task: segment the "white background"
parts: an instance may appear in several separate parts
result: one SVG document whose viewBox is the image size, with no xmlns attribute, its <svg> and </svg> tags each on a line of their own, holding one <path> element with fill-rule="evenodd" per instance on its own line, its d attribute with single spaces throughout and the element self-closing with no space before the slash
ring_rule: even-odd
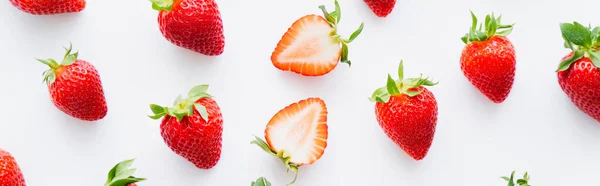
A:
<svg viewBox="0 0 600 186">
<path fill-rule="evenodd" d="M 600 2 L 595 1 L 503 0 L 399 0 L 392 14 L 386 19 L 377 18 L 361 0 L 342 0 L 341 34 L 346 37 L 364 21 L 365 30 L 350 46 L 351 69 L 342 63 L 328 75 L 311 78 L 277 70 L 270 62 L 270 54 L 286 29 L 299 17 L 310 13 L 321 14 L 317 7 L 323 3 L 333 11 L 333 0 L 273 0 L 267 1 L 217 0 L 225 27 L 226 50 L 220 57 L 208 57 L 179 48 L 166 41 L 159 32 L 156 13 L 145 0 L 110 1 L 90 0 L 82 13 L 56 16 L 33 16 L 20 12 L 5 0 L 0 3 L 0 48 L 2 59 L 0 74 L 2 110 L 0 114 L 0 147 L 11 152 L 17 159 L 30 186 L 55 186 L 102 185 L 110 168 L 121 160 L 136 157 L 136 176 L 149 178 L 141 186 L 194 185 L 247 185 L 260 176 L 265 176 L 275 185 L 283 185 L 293 178 L 279 161 L 250 143 L 253 133 L 262 136 L 266 123 L 280 109 L 293 102 L 313 96 L 321 97 L 328 105 L 329 144 L 323 157 L 313 165 L 301 167 L 297 185 L 369 185 L 446 186 L 507 185 L 500 177 L 516 169 L 520 176 L 525 171 L 531 172 L 533 185 L 549 186 L 570 185 L 597 185 L 600 160 L 600 124 L 578 110 L 560 89 L 554 72 L 561 58 L 569 52 L 563 46 L 558 23 L 577 20 L 584 24 L 600 24 L 597 12 Z M 439 121 L 433 144 L 427 158 L 418 162 L 414 161 L 385 136 L 375 119 L 374 104 L 367 99 L 376 88 L 384 85 L 387 73 L 395 73 L 399 60 L 404 59 L 407 76 L 429 75 L 441 84 L 431 88 L 439 104 Z M 167 105 L 195 84 L 210 83 L 210 92 L 222 108 L 224 119 L 223 151 L 220 162 L 212 170 L 200 170 L 175 154 L 165 145 L 159 133 L 159 122 L 148 118 L 150 103 Z M 503 23 L 517 22 L 510 37 L 517 51 L 517 66 L 516 79 L 511 94 L 503 104 L 495 105 L 472 87 L 460 72 L 459 59 L 464 44 L 459 40 L 471 24 L 469 8 L 482 18 L 493 11 L 503 15 Z M 78 121 L 60 112 L 52 105 L 41 75 L 47 68 L 33 58 L 60 58 L 69 40 L 80 53 L 80 58 L 93 63 L 101 74 L 109 107 L 108 115 L 101 121 L 91 123 Z"/>
</svg>

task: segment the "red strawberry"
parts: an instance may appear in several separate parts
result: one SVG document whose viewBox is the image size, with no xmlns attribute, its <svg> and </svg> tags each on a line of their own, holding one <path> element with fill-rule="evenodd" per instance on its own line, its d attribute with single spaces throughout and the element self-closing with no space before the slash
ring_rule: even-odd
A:
<svg viewBox="0 0 600 186">
<path fill-rule="evenodd" d="M 145 178 L 137 178 L 133 176 L 133 175 L 136 170 L 135 168 L 128 168 L 133 164 L 134 160 L 135 159 L 129 159 L 131 160 L 126 160 L 121 162 L 117 164 L 109 171 L 108 175 L 108 179 L 106 183 L 105 182 L 105 186 L 137 186 L 137 184 L 135 183 L 146 180 Z"/>
<path fill-rule="evenodd" d="M 471 29 L 461 40 L 467 45 L 463 49 L 460 61 L 461 65 L 461 69 L 468 80 L 482 93 L 495 103 L 502 103 L 508 96 L 511 90 L 513 84 L 516 68 L 516 63 L 515 50 L 511 42 L 505 37 L 512 31 L 513 25 L 501 25 L 501 16 L 497 18 L 493 15 L 487 15 L 485 21 L 485 31 L 481 31 L 481 24 L 476 31 L 477 21 L 475 15 L 471 12 L 473 21 Z M 498 31 L 505 28 L 506 30 Z"/>
<path fill-rule="evenodd" d="M 206 91 L 209 85 L 197 85 L 189 91 L 187 98 L 178 97 L 175 102 L 173 107 L 165 107 L 153 104 L 150 106 L 154 114 L 151 118 L 156 119 L 163 118 L 161 124 L 161 134 L 166 144 L 177 154 L 183 157 L 201 169 L 209 169 L 213 167 L 218 163 L 221 153 L 222 141 L 223 121 L 221 111 L 217 104 Z"/>
<path fill-rule="evenodd" d="M 26 183 L 20 168 L 15 159 L 10 153 L 2 149 L 0 149 L 0 186 L 26 186 Z"/>
<path fill-rule="evenodd" d="M 274 115 L 269 122 L 265 130 L 265 136 L 266 142 L 260 138 L 256 137 L 251 143 L 257 145 L 268 153 L 281 159 L 286 166 L 288 170 L 295 172 L 296 176 L 290 184 L 295 183 L 298 173 L 298 168 L 303 165 L 307 165 L 312 164 L 322 156 L 327 145 L 328 132 L 327 119 L 327 109 L 324 101 L 319 98 L 308 98 L 292 104 L 284 108 Z"/>
<path fill-rule="evenodd" d="M 67 13 L 78 12 L 82 11 L 86 5 L 86 0 L 9 0 L 15 7 L 24 12 L 35 15 L 47 15 Z"/>
<path fill-rule="evenodd" d="M 423 77 L 404 79 L 403 62 L 401 61 L 399 66 L 398 73 L 399 80 L 394 80 L 388 73 L 387 85 L 376 90 L 373 94 L 370 100 L 376 102 L 375 107 L 375 113 L 379 124 L 386 135 L 409 155 L 416 160 L 422 160 L 427 154 L 432 144 L 436 127 L 438 110 L 436 99 L 432 93 L 423 86 L 433 86 L 437 84 Z"/>
<path fill-rule="evenodd" d="M 107 106 L 100 77 L 97 71 L 93 65 L 86 61 L 78 59 L 78 52 L 71 55 L 72 45 L 66 51 L 64 58 L 59 65 L 54 59 L 36 59 L 50 67 L 50 69 L 44 72 L 44 80 L 48 86 L 52 101 L 58 109 L 71 116 L 82 120 L 93 121 L 104 118 L 107 113 Z"/>
<path fill-rule="evenodd" d="M 384 18 L 388 16 L 391 13 L 395 6 L 396 2 L 396 0 L 363 0 L 374 13 L 376 16 Z"/>
<path fill-rule="evenodd" d="M 351 64 L 351 62 L 348 58 L 348 44 L 352 42 L 362 31 L 364 24 L 361 24 L 359 28 L 351 35 L 349 39 L 344 39 L 336 33 L 341 16 L 340 4 L 335 0 L 335 11 L 328 13 L 323 5 L 318 7 L 323 11 L 325 17 L 316 15 L 306 15 L 297 20 L 291 25 L 278 43 L 271 56 L 271 60 L 274 66 L 283 71 L 289 71 L 306 76 L 318 76 L 326 74 L 332 71 L 337 65 L 340 60 L 344 63 Z"/>
<path fill-rule="evenodd" d="M 576 106 L 582 111 L 596 120 L 600 121 L 600 42 L 600 27 L 597 27 L 592 30 L 576 22 L 572 23 L 565 23 L 561 24 L 562 35 L 565 40 L 565 47 L 574 51 L 564 57 L 561 62 L 557 71 L 558 81 L 562 89 Z"/>
<path fill-rule="evenodd" d="M 224 50 L 225 41 L 223 31 L 223 25 L 218 7 L 214 0 L 150 0 L 154 9 L 159 11 L 158 20 L 161 32 L 166 39 L 176 45 L 209 56 L 214 56 L 222 54 Z"/>
</svg>

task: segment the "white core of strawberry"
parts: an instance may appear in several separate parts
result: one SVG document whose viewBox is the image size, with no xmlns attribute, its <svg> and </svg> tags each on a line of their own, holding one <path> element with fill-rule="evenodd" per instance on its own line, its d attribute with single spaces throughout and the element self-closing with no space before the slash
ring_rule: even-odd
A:
<svg viewBox="0 0 600 186">
<path fill-rule="evenodd" d="M 283 63 L 289 63 L 304 62 L 311 63 L 334 62 L 338 61 L 341 53 L 341 49 L 337 40 L 331 35 L 333 28 L 323 19 L 315 16 L 308 19 L 304 19 L 300 24 L 300 27 L 292 28 L 290 31 L 294 33 L 291 39 L 290 45 L 282 52 L 278 60 Z"/>
<path fill-rule="evenodd" d="M 307 164 L 313 160 L 318 159 L 317 154 L 318 156 L 323 149 L 323 147 L 316 145 L 314 141 L 327 141 L 325 139 L 318 137 L 318 126 L 326 123 L 318 121 L 321 116 L 322 107 L 318 103 L 314 103 L 293 115 L 287 115 L 283 118 L 279 119 L 277 123 L 270 125 L 268 129 L 271 140 L 271 145 L 275 151 L 279 151 L 283 150 L 291 156 L 291 162 L 299 164 Z"/>
</svg>

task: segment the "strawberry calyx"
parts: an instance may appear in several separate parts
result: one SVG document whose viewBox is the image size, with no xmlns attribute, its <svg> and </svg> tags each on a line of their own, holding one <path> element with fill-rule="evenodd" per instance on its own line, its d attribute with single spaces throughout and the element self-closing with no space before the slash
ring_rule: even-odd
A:
<svg viewBox="0 0 600 186">
<path fill-rule="evenodd" d="M 577 22 L 571 23 L 561 23 L 560 25 L 562 36 L 564 40 L 564 47 L 573 51 L 573 55 L 560 62 L 557 72 L 566 70 L 575 62 L 584 57 L 589 57 L 594 65 L 600 69 L 600 26 L 596 27 L 592 29 L 591 25 L 586 27 Z"/>
<path fill-rule="evenodd" d="M 258 146 L 266 152 L 280 159 L 286 166 L 286 171 L 291 171 L 295 173 L 295 176 L 291 183 L 286 184 L 289 185 L 294 184 L 297 178 L 298 174 L 298 169 L 300 166 L 293 162 L 291 162 L 291 156 L 283 150 L 281 150 L 278 152 L 272 150 L 268 143 L 267 143 L 262 139 L 256 136 L 255 135 L 255 140 L 251 141 L 251 144 L 255 144 Z"/>
<path fill-rule="evenodd" d="M 175 0 L 150 0 L 151 4 L 152 2 L 152 7 L 154 10 L 161 11 L 171 11 L 173 6 L 175 2 Z"/>
<path fill-rule="evenodd" d="M 132 183 L 135 183 L 146 180 L 146 178 L 138 178 L 133 176 L 133 173 L 137 170 L 134 168 L 128 168 L 133 164 L 134 160 L 135 159 L 128 159 L 130 160 L 125 160 L 117 164 L 109 171 L 108 175 L 108 179 L 105 184 L 105 186 L 126 186 Z"/>
<path fill-rule="evenodd" d="M 331 32 L 331 37 L 333 37 L 334 38 L 336 42 L 341 43 L 342 47 L 342 52 L 340 61 L 343 63 L 347 63 L 350 67 L 351 66 L 351 62 L 348 58 L 348 44 L 350 43 L 359 36 L 362 31 L 364 27 L 364 23 L 361 23 L 361 24 L 358 29 L 353 32 L 348 39 L 345 39 L 338 35 L 337 30 L 337 26 L 339 22 L 341 19 L 341 9 L 339 4 L 337 0 L 335 0 L 334 5 L 335 3 L 335 10 L 331 12 L 327 11 L 324 5 L 320 5 L 319 7 L 322 11 L 326 20 L 329 22 L 330 26 L 335 29 Z"/>
<path fill-rule="evenodd" d="M 262 177 L 258 178 L 255 182 L 254 180 L 251 184 L 251 186 L 271 186 L 271 184 L 266 178 Z"/>
<path fill-rule="evenodd" d="M 515 172 L 514 170 L 511 174 L 511 176 L 509 177 L 504 176 L 502 177 L 501 178 L 507 181 L 508 181 L 508 186 L 516 186 L 518 183 L 518 186 L 531 186 L 528 182 L 530 178 L 530 176 L 526 171 L 525 174 L 524 173 L 523 178 L 519 179 L 516 180 L 516 184 L 514 181 L 514 176 Z"/>
<path fill-rule="evenodd" d="M 36 60 L 50 67 L 50 69 L 43 72 L 43 77 L 44 77 L 43 81 L 47 83 L 47 85 L 50 85 L 55 82 L 55 81 L 57 74 L 57 70 L 63 66 L 67 66 L 72 64 L 77 60 L 78 56 L 78 52 L 76 52 L 72 54 L 72 45 L 70 42 L 69 48 L 62 47 L 66 50 L 66 52 L 60 64 L 55 60 L 50 58 L 51 59 L 42 59 L 36 58 Z"/>
<path fill-rule="evenodd" d="M 422 74 L 417 78 L 408 78 L 404 79 L 403 62 L 401 59 L 398 69 L 398 80 L 394 80 L 389 73 L 388 76 L 386 86 L 378 88 L 372 95 L 369 99 L 372 102 L 378 102 L 387 103 L 391 96 L 405 94 L 411 97 L 419 95 L 422 91 L 422 89 L 418 89 L 419 87 L 424 86 L 433 86 L 438 84 L 438 82 L 433 82 L 427 77 L 423 79 Z"/>
<path fill-rule="evenodd" d="M 155 104 L 151 104 L 150 107 L 154 115 L 148 117 L 155 119 L 159 119 L 166 115 L 176 117 L 178 121 L 182 120 L 184 116 L 192 116 L 194 113 L 194 108 L 199 112 L 201 117 L 206 121 L 208 121 L 208 113 L 206 107 L 200 104 L 196 103 L 196 101 L 202 98 L 208 98 L 213 97 L 206 92 L 209 85 L 202 84 L 204 85 L 197 85 L 190 89 L 186 98 L 184 100 L 181 95 L 177 97 L 173 104 L 173 107 L 168 107 L 162 106 Z"/>
<path fill-rule="evenodd" d="M 512 32 L 514 24 L 509 25 L 505 25 L 501 24 L 501 15 L 497 19 L 494 14 L 494 13 L 486 15 L 484 23 L 479 23 L 479 28 L 477 28 L 478 21 L 477 18 L 472 11 L 470 11 L 472 19 L 472 25 L 468 33 L 464 35 L 461 39 L 466 45 L 474 41 L 485 41 L 494 36 L 507 36 Z M 481 27 L 484 26 L 484 28 Z"/>
</svg>

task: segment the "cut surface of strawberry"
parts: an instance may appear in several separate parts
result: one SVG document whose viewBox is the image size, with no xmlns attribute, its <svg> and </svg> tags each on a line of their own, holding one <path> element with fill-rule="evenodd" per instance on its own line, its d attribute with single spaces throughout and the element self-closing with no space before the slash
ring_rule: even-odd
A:
<svg viewBox="0 0 600 186">
<path fill-rule="evenodd" d="M 291 104 L 284 108 L 274 115 L 267 125 L 265 132 L 265 136 L 266 142 L 257 137 L 252 143 L 257 145 L 270 154 L 280 158 L 286 165 L 288 169 L 296 173 L 297 177 L 297 171 L 299 166 L 311 164 L 321 158 L 327 145 L 328 132 L 327 119 L 328 112 L 324 101 L 319 98 L 308 98 Z M 291 184 L 295 182 L 296 178 L 294 178 Z"/>
<path fill-rule="evenodd" d="M 291 25 L 278 43 L 271 56 L 271 60 L 274 66 L 283 71 L 290 71 L 307 76 L 318 76 L 326 74 L 332 71 L 337 65 L 340 62 L 351 64 L 351 62 L 348 58 L 348 44 L 352 42 L 362 31 L 364 24 L 361 24 L 359 28 L 351 35 L 349 39 L 343 39 L 337 33 L 337 25 L 341 17 L 341 11 L 337 0 L 335 2 L 335 11 L 328 13 L 323 5 L 319 6 L 325 16 L 314 15 L 314 14 L 304 16 L 297 20 Z"/>
</svg>

